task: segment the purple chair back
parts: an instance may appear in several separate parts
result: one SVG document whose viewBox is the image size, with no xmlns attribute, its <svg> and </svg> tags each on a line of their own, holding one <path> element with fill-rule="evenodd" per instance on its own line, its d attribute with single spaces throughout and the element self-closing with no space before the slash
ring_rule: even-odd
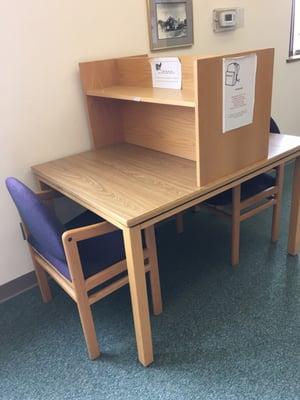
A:
<svg viewBox="0 0 300 400">
<path fill-rule="evenodd" d="M 273 118 L 271 116 L 270 123 L 270 131 L 271 133 L 275 133 L 280 134 L 280 130 L 277 124 Z"/>
<path fill-rule="evenodd" d="M 6 179 L 6 186 L 18 210 L 21 217 L 29 231 L 30 237 L 32 237 L 32 242 L 36 243 L 38 248 L 60 260 L 65 261 L 65 255 L 62 243 L 61 236 L 64 230 L 62 226 L 56 217 L 42 202 L 35 193 L 16 178 L 10 177 Z"/>
</svg>

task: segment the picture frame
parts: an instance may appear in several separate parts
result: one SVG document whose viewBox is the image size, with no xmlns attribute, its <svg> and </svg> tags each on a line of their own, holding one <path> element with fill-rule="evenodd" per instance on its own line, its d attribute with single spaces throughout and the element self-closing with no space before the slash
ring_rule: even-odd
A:
<svg viewBox="0 0 300 400">
<path fill-rule="evenodd" d="M 147 0 L 148 8 L 148 20 L 150 44 L 150 50 L 157 50 L 187 46 L 192 46 L 194 42 L 193 25 L 193 9 L 192 0 Z"/>
</svg>

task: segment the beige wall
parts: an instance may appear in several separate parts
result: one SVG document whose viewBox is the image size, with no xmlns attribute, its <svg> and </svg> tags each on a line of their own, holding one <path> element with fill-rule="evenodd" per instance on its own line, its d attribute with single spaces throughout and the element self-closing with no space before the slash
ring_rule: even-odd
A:
<svg viewBox="0 0 300 400">
<path fill-rule="evenodd" d="M 90 143 L 87 122 L 79 80 L 77 63 L 80 61 L 145 53 L 149 52 L 145 0 L 85 0 L 26 0 L 1 0 L 0 31 L 1 72 L 0 81 L 1 94 L 0 99 L 0 135 L 1 139 L 0 154 L 0 219 L 1 223 L 0 236 L 1 249 L 0 262 L 0 285 L 32 270 L 31 263 L 19 231 L 17 214 L 5 190 L 3 180 L 11 174 L 34 186 L 34 181 L 30 171 L 30 165 L 89 149 Z M 215 53 L 271 46 L 276 48 L 276 60 L 274 86 L 273 113 L 284 131 L 296 134 L 300 131 L 300 118 L 297 95 L 300 91 L 300 63 L 286 64 L 285 60 L 288 50 L 290 14 L 290 0 L 241 0 L 237 1 L 211 0 L 194 0 L 195 46 L 190 49 L 180 50 L 181 53 Z M 226 34 L 213 34 L 211 23 L 213 7 L 236 6 L 245 7 L 245 28 Z M 180 53 L 174 50 L 170 55 Z"/>
</svg>

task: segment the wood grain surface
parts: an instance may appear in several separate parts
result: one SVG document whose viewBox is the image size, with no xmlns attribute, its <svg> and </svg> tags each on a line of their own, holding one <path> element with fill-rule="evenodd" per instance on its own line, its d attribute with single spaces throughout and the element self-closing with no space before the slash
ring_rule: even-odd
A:
<svg viewBox="0 0 300 400">
<path fill-rule="evenodd" d="M 233 186 L 239 181 L 248 180 L 250 173 L 258 173 L 269 167 L 300 155 L 300 137 L 295 136 L 270 134 L 269 157 L 251 165 L 205 186 L 197 187 L 195 162 L 133 145 L 123 144 L 111 146 L 97 150 L 89 151 L 57 160 L 34 166 L 33 171 L 39 180 L 68 196 L 75 201 L 102 216 L 110 222 L 118 226 L 133 226 L 154 218 L 163 220 L 168 212 L 192 200 L 197 199 L 201 201 L 201 197 L 209 193 L 215 194 L 216 189 L 222 191 L 226 185 Z"/>
<path fill-rule="evenodd" d="M 95 89 L 89 90 L 85 93 L 89 96 L 108 98 L 123 100 L 127 100 L 139 102 L 155 103 L 162 104 L 176 105 L 186 107 L 195 107 L 194 95 L 192 91 L 185 90 L 167 89 L 155 88 L 149 87 L 127 86 L 111 86 L 103 89 Z"/>
<path fill-rule="evenodd" d="M 197 72 L 196 77 L 197 81 L 196 104 L 196 127 L 199 137 L 197 148 L 199 155 L 197 160 L 198 182 L 200 186 L 245 167 L 265 158 L 268 153 L 269 126 L 270 122 L 274 49 L 262 49 L 230 55 L 225 55 L 197 60 Z M 222 126 L 223 112 L 223 59 L 243 56 L 257 54 L 257 66 L 253 123 L 231 131 L 224 134 Z"/>
<path fill-rule="evenodd" d="M 194 109 L 189 108 L 155 104 L 147 104 L 132 102 L 121 102 L 120 109 L 122 124 L 124 141 L 133 144 L 192 160 L 196 161 L 195 136 L 195 114 Z"/>
</svg>

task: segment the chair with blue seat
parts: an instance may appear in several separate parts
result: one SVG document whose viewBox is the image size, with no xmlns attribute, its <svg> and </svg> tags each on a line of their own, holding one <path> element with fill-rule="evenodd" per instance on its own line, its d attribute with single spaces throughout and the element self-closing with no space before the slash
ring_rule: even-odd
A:
<svg viewBox="0 0 300 400">
<path fill-rule="evenodd" d="M 59 194 L 52 190 L 35 193 L 16 178 L 6 178 L 6 184 L 7 188 L 19 212 L 22 221 L 22 225 L 29 247 L 43 301 L 48 303 L 52 297 L 47 277 L 47 273 L 54 279 L 77 304 L 81 322 L 90 359 L 96 359 L 100 354 L 91 309 L 91 305 L 120 288 L 128 283 L 128 277 L 122 231 L 90 212 L 86 212 L 64 226 L 59 221 L 49 203 Z M 144 253 L 145 273 L 149 272 L 154 315 L 161 313 L 162 307 L 159 276 L 155 243 L 155 237 L 153 227 L 144 231 Z"/>
<path fill-rule="evenodd" d="M 209 209 L 230 217 L 232 225 L 231 252 L 231 263 L 234 267 L 239 264 L 240 232 L 240 223 L 245 220 L 253 216 L 271 206 L 273 207 L 272 230 L 272 234 L 271 238 L 272 242 L 277 242 L 279 235 L 280 207 L 283 183 L 284 171 L 284 165 L 279 165 L 275 170 L 275 176 L 268 173 L 261 174 L 237 186 L 209 199 L 200 205 L 202 207 L 208 207 Z M 280 133 L 278 126 L 272 117 L 270 120 L 270 133 Z M 183 223 L 182 214 L 177 215 L 177 232 L 180 233 L 183 231 Z"/>
<path fill-rule="evenodd" d="M 240 244 L 240 223 L 245 220 L 255 215 L 269 207 L 273 207 L 272 228 L 271 241 L 276 242 L 279 236 L 280 208 L 284 174 L 284 165 L 279 165 L 275 170 L 275 176 L 269 173 L 263 173 L 233 188 L 207 200 L 204 204 L 215 209 L 215 211 L 220 212 L 231 217 L 232 230 L 231 245 L 231 263 L 234 267 L 239 264 Z M 270 120 L 270 133 L 280 133 L 278 126 L 272 117 Z"/>
</svg>

